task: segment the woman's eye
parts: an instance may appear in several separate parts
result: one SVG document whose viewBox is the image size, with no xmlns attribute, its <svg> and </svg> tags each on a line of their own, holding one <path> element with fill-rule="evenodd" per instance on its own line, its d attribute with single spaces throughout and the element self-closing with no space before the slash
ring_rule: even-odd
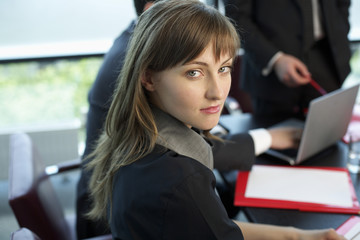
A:
<svg viewBox="0 0 360 240">
<path fill-rule="evenodd" d="M 221 67 L 219 70 L 220 73 L 224 73 L 231 72 L 231 67 L 227 66 L 223 66 L 225 67 Z"/>
<path fill-rule="evenodd" d="M 188 71 L 187 74 L 189 77 L 194 77 L 192 78 L 199 77 L 200 76 L 200 72 L 196 70 L 190 70 L 192 71 Z"/>
</svg>

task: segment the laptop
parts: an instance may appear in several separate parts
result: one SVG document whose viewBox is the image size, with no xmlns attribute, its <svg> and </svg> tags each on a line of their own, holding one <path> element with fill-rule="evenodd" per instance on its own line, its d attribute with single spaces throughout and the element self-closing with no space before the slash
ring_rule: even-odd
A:
<svg viewBox="0 0 360 240">
<path fill-rule="evenodd" d="M 286 161 L 292 165 L 296 165 L 327 148 L 334 144 L 344 136 L 347 130 L 348 125 L 352 116 L 353 109 L 358 91 L 359 85 L 358 85 L 345 89 L 339 89 L 322 96 L 311 101 L 305 123 L 299 120 L 294 119 L 290 119 L 275 125 L 274 127 L 279 126 L 288 126 L 303 127 L 303 132 L 298 150 L 292 149 L 279 151 L 271 149 L 266 152 L 267 154 Z"/>
</svg>

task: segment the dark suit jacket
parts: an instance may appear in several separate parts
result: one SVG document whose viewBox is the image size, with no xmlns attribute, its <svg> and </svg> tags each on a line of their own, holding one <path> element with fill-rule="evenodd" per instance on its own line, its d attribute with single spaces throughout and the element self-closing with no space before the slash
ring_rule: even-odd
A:
<svg viewBox="0 0 360 240">
<path fill-rule="evenodd" d="M 304 12 L 301 0 L 224 0 L 226 13 L 231 18 L 235 21 L 242 37 L 242 42 L 245 53 L 243 59 L 242 78 L 243 80 L 242 87 L 253 95 L 258 97 L 260 96 L 269 100 L 286 101 L 301 93 L 301 88 L 288 88 L 284 84 L 280 83 L 273 71 L 268 77 L 261 76 L 261 72 L 267 65 L 276 52 L 280 51 L 295 56 L 303 61 L 307 64 L 305 57 L 309 48 L 305 42 L 303 33 L 304 17 Z M 347 36 L 349 30 L 348 11 L 351 0 L 320 0 L 321 11 L 326 38 L 330 46 L 331 55 L 335 65 L 338 81 L 336 84 L 340 87 L 342 83 L 350 71 L 349 61 L 350 55 L 349 43 Z M 327 89 L 326 79 L 319 79 L 319 84 Z"/>
<path fill-rule="evenodd" d="M 167 239 L 171 240 L 208 239 L 238 240 L 243 239 L 242 231 L 229 217 L 223 205 L 214 190 L 216 181 L 214 175 L 211 170 L 197 160 L 178 154 L 173 151 L 157 145 L 152 153 L 133 163 L 119 169 L 114 178 L 112 197 L 111 228 L 113 239 Z"/>
</svg>

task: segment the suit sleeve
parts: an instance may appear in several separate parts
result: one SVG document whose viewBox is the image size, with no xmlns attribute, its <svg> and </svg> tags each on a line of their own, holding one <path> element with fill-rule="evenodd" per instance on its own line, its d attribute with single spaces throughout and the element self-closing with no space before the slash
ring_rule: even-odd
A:
<svg viewBox="0 0 360 240">
<path fill-rule="evenodd" d="M 242 133 L 238 134 L 229 134 L 224 137 L 224 142 L 214 140 L 212 141 L 213 145 L 214 167 L 220 171 L 235 170 L 241 170 L 245 171 L 250 170 L 255 160 L 255 152 L 254 143 L 252 137 L 247 133 Z"/>
</svg>

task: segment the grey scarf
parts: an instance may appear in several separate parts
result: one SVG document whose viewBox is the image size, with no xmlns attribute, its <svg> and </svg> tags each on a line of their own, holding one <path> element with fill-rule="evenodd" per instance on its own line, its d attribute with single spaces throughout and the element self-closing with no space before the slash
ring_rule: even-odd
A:
<svg viewBox="0 0 360 240">
<path fill-rule="evenodd" d="M 170 115 L 166 113 L 155 107 L 151 107 L 153 112 L 158 130 L 159 135 L 156 141 L 156 143 L 165 147 L 181 155 L 189 157 L 198 161 L 207 167 L 212 170 L 213 168 L 213 155 L 211 147 L 207 141 L 199 134 L 193 130 L 187 127 L 186 125 Z"/>
</svg>

